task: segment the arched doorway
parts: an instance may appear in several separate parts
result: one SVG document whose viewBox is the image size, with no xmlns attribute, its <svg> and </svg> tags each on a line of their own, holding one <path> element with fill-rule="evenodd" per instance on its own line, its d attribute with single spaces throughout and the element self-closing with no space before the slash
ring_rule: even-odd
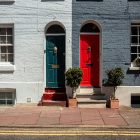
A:
<svg viewBox="0 0 140 140">
<path fill-rule="evenodd" d="M 88 23 L 83 25 L 80 31 L 80 68 L 82 69 L 83 73 L 83 79 L 80 86 L 83 87 L 90 87 L 94 86 L 95 87 L 99 87 L 100 85 L 100 51 L 100 31 L 98 27 L 93 23 Z"/>
<path fill-rule="evenodd" d="M 65 31 L 63 27 L 57 24 L 55 24 L 50 26 L 49 26 L 46 31 L 46 87 L 49 88 L 61 88 L 65 87 L 65 74 L 64 76 L 65 68 Z"/>
</svg>

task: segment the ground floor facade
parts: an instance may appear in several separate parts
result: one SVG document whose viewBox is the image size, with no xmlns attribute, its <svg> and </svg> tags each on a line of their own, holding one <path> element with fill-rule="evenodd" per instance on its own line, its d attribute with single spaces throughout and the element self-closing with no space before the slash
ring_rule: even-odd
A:
<svg viewBox="0 0 140 140">
<path fill-rule="evenodd" d="M 71 67 L 80 67 L 83 72 L 83 79 L 80 85 L 80 88 L 99 87 L 102 93 L 105 93 L 107 98 L 112 94 L 112 89 L 103 86 L 106 75 L 106 70 L 116 67 L 121 67 L 123 70 L 125 75 L 122 86 L 118 87 L 116 91 L 116 96 L 120 101 L 120 105 L 131 106 L 131 102 L 132 96 L 140 96 L 140 81 L 139 74 L 140 66 L 134 62 L 140 57 L 140 24 L 138 21 L 124 20 L 113 20 L 83 19 L 78 19 L 71 25 L 70 22 L 58 20 L 53 21 L 49 21 L 45 24 L 41 24 L 41 27 L 35 27 L 36 23 L 32 23 L 32 31 L 28 24 L 23 29 L 23 24 L 9 22 L 5 24 L 0 22 L 0 42 L 1 52 L 0 75 L 0 104 L 32 103 L 39 103 L 45 88 L 66 88 L 66 93 L 69 94 L 69 90 L 66 86 L 65 79 L 65 71 Z"/>
</svg>

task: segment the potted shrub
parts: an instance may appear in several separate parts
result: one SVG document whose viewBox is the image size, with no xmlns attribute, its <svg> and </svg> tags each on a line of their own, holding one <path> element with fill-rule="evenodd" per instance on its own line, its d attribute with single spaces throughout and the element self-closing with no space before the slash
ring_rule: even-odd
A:
<svg viewBox="0 0 140 140">
<path fill-rule="evenodd" d="M 71 106 L 77 106 L 76 93 L 77 88 L 79 87 L 80 83 L 82 80 L 83 73 L 81 69 L 79 68 L 70 68 L 66 71 L 65 75 L 66 81 L 66 85 L 70 87 L 72 92 L 71 95 L 70 97 L 69 95 L 68 101 L 68 105 Z"/>
<path fill-rule="evenodd" d="M 122 69 L 119 67 L 118 68 L 114 68 L 110 70 L 108 70 L 106 71 L 107 77 L 106 85 L 109 86 L 113 86 L 113 95 L 109 98 L 108 103 L 110 108 L 119 108 L 119 101 L 120 100 L 116 99 L 115 94 L 115 90 L 116 92 L 117 86 L 118 86 L 122 84 L 122 79 L 124 78 L 124 74 Z"/>
</svg>

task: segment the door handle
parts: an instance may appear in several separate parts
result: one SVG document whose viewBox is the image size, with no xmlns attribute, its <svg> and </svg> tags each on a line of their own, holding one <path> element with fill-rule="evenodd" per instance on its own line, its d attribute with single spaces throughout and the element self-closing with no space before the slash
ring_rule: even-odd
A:
<svg viewBox="0 0 140 140">
<path fill-rule="evenodd" d="M 89 52 L 91 52 L 91 46 L 89 46 L 88 49 Z"/>
</svg>

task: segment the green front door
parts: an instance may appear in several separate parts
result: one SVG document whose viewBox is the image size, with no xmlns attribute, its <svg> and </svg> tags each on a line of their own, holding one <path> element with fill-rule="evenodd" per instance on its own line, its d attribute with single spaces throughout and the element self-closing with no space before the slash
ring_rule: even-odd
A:
<svg viewBox="0 0 140 140">
<path fill-rule="evenodd" d="M 65 87 L 65 74 L 64 76 L 65 68 L 65 35 L 60 35 L 62 36 L 46 36 L 46 87 L 50 88 L 54 88 Z"/>
</svg>

